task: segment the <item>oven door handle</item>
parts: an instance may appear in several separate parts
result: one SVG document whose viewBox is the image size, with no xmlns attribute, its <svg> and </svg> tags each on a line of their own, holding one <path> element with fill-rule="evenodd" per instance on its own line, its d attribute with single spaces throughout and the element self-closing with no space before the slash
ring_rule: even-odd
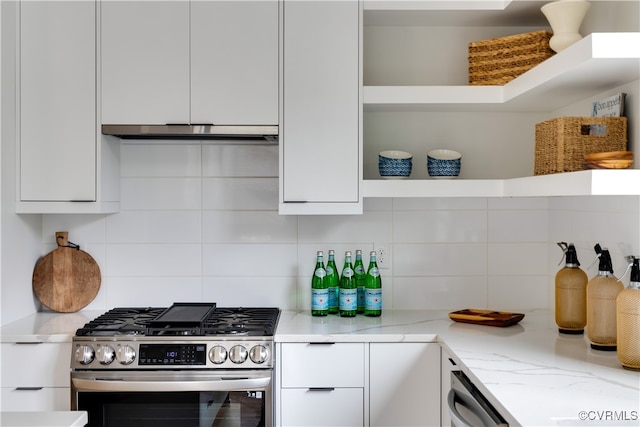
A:
<svg viewBox="0 0 640 427">
<path fill-rule="evenodd" d="M 238 391 L 263 390 L 267 388 L 271 381 L 271 375 L 263 377 L 250 378 L 203 380 L 183 381 L 179 380 L 157 381 L 152 380 L 138 381 L 132 381 L 124 378 L 96 379 L 71 378 L 74 388 L 78 391 L 132 392 L 170 392 L 193 391 Z"/>
</svg>

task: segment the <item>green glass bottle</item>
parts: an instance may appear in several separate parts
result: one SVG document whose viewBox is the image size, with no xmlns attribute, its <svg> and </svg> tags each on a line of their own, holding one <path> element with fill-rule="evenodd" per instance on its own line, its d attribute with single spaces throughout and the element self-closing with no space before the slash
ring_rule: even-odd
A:
<svg viewBox="0 0 640 427">
<path fill-rule="evenodd" d="M 371 250 L 370 255 L 370 262 L 365 279 L 365 303 L 364 312 L 365 316 L 380 316 L 382 309 L 382 287 L 380 273 L 377 265 L 376 252 Z"/>
<path fill-rule="evenodd" d="M 326 268 L 326 276 L 328 291 L 328 314 L 337 314 L 339 311 L 339 274 L 335 262 L 335 255 L 334 250 L 328 250 L 328 260 Z"/>
<path fill-rule="evenodd" d="M 340 280 L 339 303 L 339 312 L 341 317 L 352 317 L 356 316 L 357 308 L 357 291 L 351 259 L 352 255 L 350 251 L 345 252 L 345 261 Z"/>
<path fill-rule="evenodd" d="M 326 270 L 324 266 L 323 255 L 323 251 L 318 251 L 316 264 L 312 281 L 312 291 L 311 312 L 312 316 L 328 316 L 328 291 L 326 277 Z"/>
<path fill-rule="evenodd" d="M 356 250 L 356 256 L 354 266 L 354 275 L 356 283 L 357 293 L 357 313 L 361 315 L 364 311 L 364 301 L 365 283 L 366 271 L 365 271 L 362 259 L 362 250 Z"/>
</svg>

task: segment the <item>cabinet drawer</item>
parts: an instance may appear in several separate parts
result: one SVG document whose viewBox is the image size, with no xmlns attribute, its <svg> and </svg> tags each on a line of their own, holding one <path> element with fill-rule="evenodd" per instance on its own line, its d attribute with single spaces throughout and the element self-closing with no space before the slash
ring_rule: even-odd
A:
<svg viewBox="0 0 640 427">
<path fill-rule="evenodd" d="M 283 387 L 364 387 L 364 343 L 338 343 L 334 344 L 318 343 L 290 343 L 283 344 L 281 358 L 282 364 L 281 375 Z"/>
<path fill-rule="evenodd" d="M 7 388 L 3 387 L 1 389 L 1 406 L 4 411 L 66 411 L 70 410 L 70 388 L 66 387 L 45 388 L 33 389 L 26 389 Z"/>
<path fill-rule="evenodd" d="M 12 343 L 1 343 L 2 357 L 2 387 L 70 387 L 70 373 L 71 343 L 28 343 L 24 344 Z"/>
<path fill-rule="evenodd" d="M 347 427 L 364 425 L 363 415 L 364 399 L 364 392 L 362 388 L 342 388 L 344 389 L 322 390 L 296 389 L 284 389 L 281 396 L 282 426 L 298 427 L 307 426 L 336 426 Z"/>
</svg>

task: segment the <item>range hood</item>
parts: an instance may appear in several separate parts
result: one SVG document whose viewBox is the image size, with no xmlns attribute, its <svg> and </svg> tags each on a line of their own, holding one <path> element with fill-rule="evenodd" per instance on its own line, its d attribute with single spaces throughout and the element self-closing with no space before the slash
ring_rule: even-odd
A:
<svg viewBox="0 0 640 427">
<path fill-rule="evenodd" d="M 102 134 L 115 136 L 124 139 L 210 139 L 229 140 L 233 142 L 266 143 L 278 143 L 278 125 L 223 125 L 201 124 L 194 125 L 186 124 L 146 125 L 136 125 L 128 124 L 124 125 L 102 124 Z"/>
</svg>

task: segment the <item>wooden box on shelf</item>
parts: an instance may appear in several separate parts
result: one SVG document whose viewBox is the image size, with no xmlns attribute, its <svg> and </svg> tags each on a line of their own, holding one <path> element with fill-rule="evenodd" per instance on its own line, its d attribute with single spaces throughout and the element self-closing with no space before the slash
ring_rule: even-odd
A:
<svg viewBox="0 0 640 427">
<path fill-rule="evenodd" d="M 561 117 L 536 124 L 535 137 L 534 175 L 542 175 L 583 170 L 584 168 L 585 155 L 598 152 L 623 151 L 627 149 L 627 117 Z M 604 126 L 604 135 L 592 135 L 592 125 Z"/>
<path fill-rule="evenodd" d="M 555 54 L 549 46 L 549 41 L 552 35 L 548 30 L 538 31 L 472 42 L 468 46 L 468 79 L 470 85 L 504 85 Z"/>
</svg>

